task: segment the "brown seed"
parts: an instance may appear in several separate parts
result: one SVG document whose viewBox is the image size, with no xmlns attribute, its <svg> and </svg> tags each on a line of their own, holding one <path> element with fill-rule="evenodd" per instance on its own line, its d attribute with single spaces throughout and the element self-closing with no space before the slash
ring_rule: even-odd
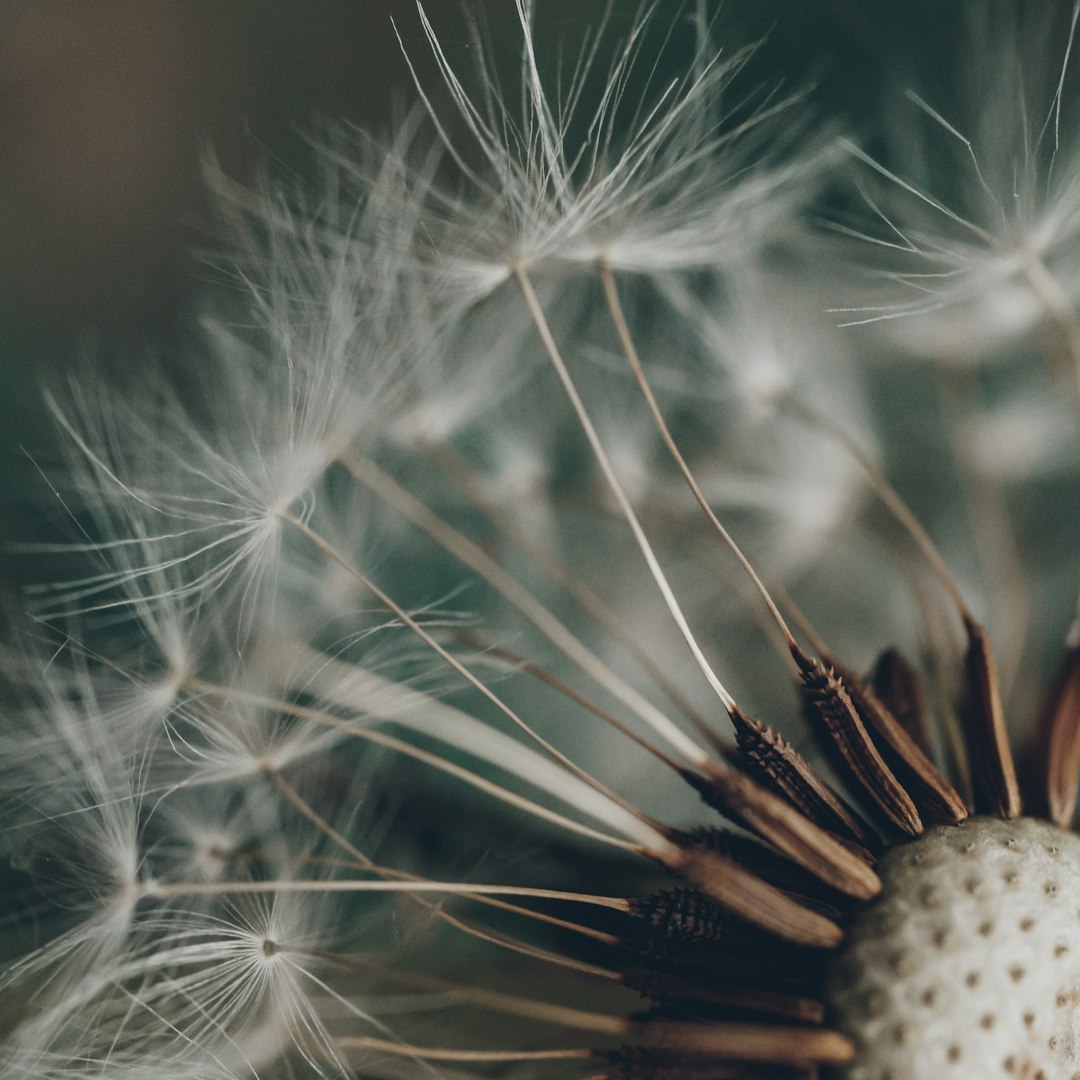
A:
<svg viewBox="0 0 1080 1080">
<path fill-rule="evenodd" d="M 881 881 L 867 863 L 781 798 L 759 784 L 751 776 L 716 762 L 709 769 L 706 777 L 691 773 L 688 777 L 709 804 L 771 844 L 788 858 L 833 888 L 860 899 L 869 899 L 881 892 Z"/>
<path fill-rule="evenodd" d="M 682 833 L 687 844 L 703 846 L 737 862 L 770 883 L 787 892 L 804 896 L 825 897 L 830 891 L 819 878 L 794 863 L 771 847 L 747 835 L 716 827 L 699 827 Z"/>
<path fill-rule="evenodd" d="M 1041 718 L 1040 741 L 1042 759 L 1039 779 L 1043 786 L 1042 795 L 1049 818 L 1061 828 L 1069 829 L 1074 818 L 1080 781 L 1080 645 L 1071 645 L 1066 651 Z"/>
<path fill-rule="evenodd" d="M 1022 811 L 1021 798 L 1000 696 L 996 664 L 985 631 L 966 613 L 964 623 L 968 644 L 965 660 L 966 695 L 962 710 L 966 731 L 966 743 L 971 762 L 977 809 L 996 812 L 1008 819 L 1018 817 Z"/>
<path fill-rule="evenodd" d="M 934 821 L 949 824 L 957 824 L 968 816 L 968 810 L 962 798 L 870 687 L 860 677 L 842 668 L 826 655 L 826 659 L 840 677 L 863 723 L 882 747 L 884 756 L 900 776 L 919 809 Z"/>
<path fill-rule="evenodd" d="M 633 967 L 642 981 L 655 977 L 662 971 L 688 978 L 706 987 L 733 986 L 741 990 L 776 991 L 805 994 L 820 981 L 821 954 L 815 949 L 794 948 L 787 942 L 745 921 L 697 889 L 677 886 L 629 901 L 628 913 L 638 921 L 638 932 L 629 936 L 625 945 L 632 950 L 636 938 L 636 960 L 644 964 L 645 970 Z"/>
<path fill-rule="evenodd" d="M 697 1056 L 780 1065 L 800 1066 L 815 1063 L 834 1065 L 845 1064 L 854 1056 L 854 1048 L 850 1041 L 837 1032 L 813 1027 L 790 1027 L 741 1023 L 714 1023 L 704 1024 L 658 1020 L 637 1022 L 627 1034 L 631 1039 Z"/>
<path fill-rule="evenodd" d="M 777 732 L 739 709 L 731 713 L 738 746 L 746 763 L 772 787 L 782 794 L 802 813 L 824 829 L 838 834 L 866 850 L 873 845 L 869 828 L 860 820 L 856 812 L 817 775 L 806 760 Z"/>
<path fill-rule="evenodd" d="M 924 689 L 914 669 L 894 646 L 884 650 L 879 656 L 869 681 L 877 696 L 928 758 L 933 758 L 933 744 L 932 725 Z"/>
<path fill-rule="evenodd" d="M 680 876 L 739 917 L 775 936 L 808 947 L 829 949 L 837 947 L 843 939 L 843 932 L 835 922 L 809 909 L 732 861 L 700 848 L 677 850 L 660 860 L 671 872 Z"/>
<path fill-rule="evenodd" d="M 640 1047 L 623 1047 L 614 1052 L 595 1051 L 594 1056 L 604 1058 L 608 1063 L 609 1071 L 589 1076 L 586 1080 L 818 1080 L 820 1073 L 817 1066 L 809 1065 L 801 1067 L 783 1066 L 776 1068 L 764 1065 L 712 1060 L 694 1062 L 686 1060 L 683 1055 Z"/>
<path fill-rule="evenodd" d="M 840 678 L 818 659 L 809 656 L 796 645 L 791 645 L 791 652 L 800 670 L 804 692 L 811 716 L 823 734 L 827 736 L 843 764 L 890 822 L 909 835 L 920 835 L 923 831 L 923 824 L 914 802 L 881 757 Z"/>
<path fill-rule="evenodd" d="M 815 999 L 776 991 L 751 988 L 735 984 L 721 985 L 707 984 L 661 972 L 626 975 L 622 982 L 658 1005 L 665 1006 L 677 1005 L 682 1008 L 718 1010 L 722 1013 L 742 1013 L 771 1016 L 802 1023 L 821 1024 L 824 1020 L 825 1011 L 823 1003 Z"/>
</svg>

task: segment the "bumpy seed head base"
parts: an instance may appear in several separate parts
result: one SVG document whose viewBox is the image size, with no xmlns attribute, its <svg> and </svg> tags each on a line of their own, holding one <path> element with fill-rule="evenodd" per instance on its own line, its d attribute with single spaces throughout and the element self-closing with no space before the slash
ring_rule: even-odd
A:
<svg viewBox="0 0 1080 1080">
<path fill-rule="evenodd" d="M 854 1061 L 838 1074 L 847 1080 L 1080 1080 L 1080 837 L 1030 818 L 1007 821 L 979 816 L 957 827 L 931 829 L 920 840 L 891 849 L 878 866 L 884 887 L 880 898 L 853 918 L 847 943 L 829 973 L 828 994 L 835 1025 L 852 1039 L 858 1049 Z"/>
</svg>

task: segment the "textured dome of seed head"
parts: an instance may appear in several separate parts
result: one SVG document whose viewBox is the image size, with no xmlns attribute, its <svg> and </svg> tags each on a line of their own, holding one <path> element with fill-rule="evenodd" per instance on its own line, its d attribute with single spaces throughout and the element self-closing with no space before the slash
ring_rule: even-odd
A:
<svg viewBox="0 0 1080 1080">
<path fill-rule="evenodd" d="M 1039 821 L 975 818 L 956 828 L 935 828 L 915 842 L 896 847 L 883 857 L 879 869 L 884 887 L 880 898 L 853 918 L 844 949 L 830 971 L 827 993 L 835 1025 L 855 1041 L 857 1057 L 840 1075 L 851 1080 L 1080 1080 L 1080 838 Z"/>
</svg>

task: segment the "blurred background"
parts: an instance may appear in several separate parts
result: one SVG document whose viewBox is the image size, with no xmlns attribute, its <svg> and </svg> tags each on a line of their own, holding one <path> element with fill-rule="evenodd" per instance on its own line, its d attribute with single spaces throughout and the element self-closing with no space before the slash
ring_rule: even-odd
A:
<svg viewBox="0 0 1080 1080">
<path fill-rule="evenodd" d="M 413 96 L 394 25 L 422 74 L 432 66 L 413 0 L 102 0 L 0 0 L 0 540 L 34 534 L 35 501 L 42 491 L 33 462 L 49 458 L 49 426 L 39 402 L 40 384 L 81 352 L 136 366 L 148 343 L 173 340 L 205 278 L 193 250 L 210 244 L 200 165 L 210 151 L 239 179 L 267 160 L 275 173 L 304 175 L 307 150 L 302 133 L 316 116 L 351 122 L 376 130 L 389 124 L 393 106 Z M 928 71 L 948 72 L 963 5 L 932 0 L 752 0 L 733 0 L 719 12 L 718 40 L 735 46 L 764 38 L 749 83 L 817 84 L 816 106 L 872 143 L 911 62 Z M 480 19 L 497 51 L 500 40 L 513 52 L 515 8 L 509 0 L 427 0 L 426 7 L 450 55 L 462 60 L 473 46 L 468 21 Z M 603 0 L 538 0 L 539 36 L 576 42 L 604 9 Z M 631 22 L 638 5 L 617 0 L 612 17 Z"/>
</svg>

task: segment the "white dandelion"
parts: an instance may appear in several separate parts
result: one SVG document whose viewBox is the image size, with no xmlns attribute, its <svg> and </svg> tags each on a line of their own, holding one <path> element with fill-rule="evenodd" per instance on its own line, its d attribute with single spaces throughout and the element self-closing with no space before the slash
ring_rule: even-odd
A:
<svg viewBox="0 0 1080 1080">
<path fill-rule="evenodd" d="M 1018 414 L 924 408 L 898 441 L 874 411 L 849 335 L 816 330 L 801 221 L 833 160 L 789 97 L 738 89 L 750 50 L 717 57 L 705 19 L 691 22 L 697 48 L 670 83 L 660 76 L 650 15 L 635 19 L 612 67 L 603 65 L 604 19 L 565 68 L 549 72 L 533 31 L 540 14 L 521 0 L 521 111 L 511 107 L 484 55 L 474 91 L 420 13 L 452 111 L 424 96 L 437 150 L 425 150 L 417 119 L 391 147 L 321 135 L 322 188 L 310 195 L 219 186 L 239 245 L 225 300 L 209 303 L 187 379 L 155 363 L 121 391 L 78 380 L 54 405 L 76 463 L 56 481 L 90 568 L 37 592 L 37 652 L 16 662 L 15 706 L 1 719 L 7 843 L 24 878 L 27 949 L 0 969 L 5 1069 L 22 1080 L 147 1079 L 165 1067 L 186 1080 L 517 1076 L 633 1080 L 838 1076 L 1068 1075 L 1077 1068 L 1073 884 L 1080 843 L 1069 830 L 1080 783 L 1080 655 L 1074 630 L 1023 770 L 1016 764 L 1004 706 L 1012 681 L 1035 697 L 1024 613 L 1008 634 L 983 577 L 1026 594 L 1020 550 L 971 550 L 962 498 L 918 518 L 889 476 L 925 451 L 949 458 L 976 525 L 1010 539 L 1013 516 L 985 449 Z M 1016 479 L 1029 479 L 1040 452 L 1015 445 Z M 901 189 L 963 231 L 970 226 L 910 186 Z M 944 448 L 913 445 L 944 418 Z M 993 610 L 997 654 L 977 615 Z M 1059 89 L 1045 130 L 1056 141 Z M 1065 452 L 1046 464 L 1074 478 Z"/>
</svg>

